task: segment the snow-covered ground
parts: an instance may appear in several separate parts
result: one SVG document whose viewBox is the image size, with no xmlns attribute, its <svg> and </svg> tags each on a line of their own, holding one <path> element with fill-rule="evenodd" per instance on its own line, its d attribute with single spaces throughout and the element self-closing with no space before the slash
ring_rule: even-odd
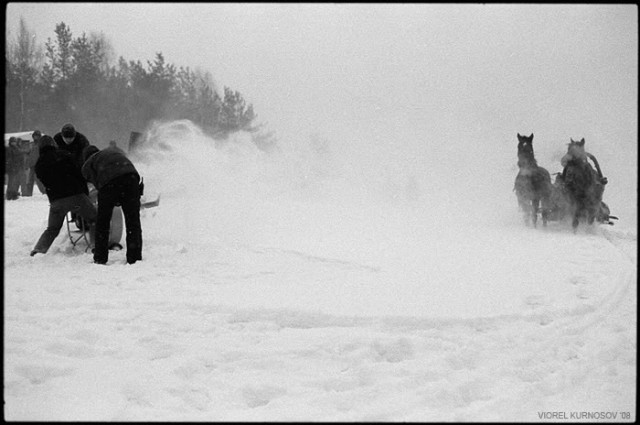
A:
<svg viewBox="0 0 640 425">
<path fill-rule="evenodd" d="M 602 157 L 598 158 L 610 182 L 604 197 L 620 220 L 614 227 L 581 228 L 576 235 L 564 223 L 551 223 L 547 229 L 525 228 L 512 191 L 516 145 L 493 163 L 468 170 L 473 176 L 439 170 L 431 176 L 391 158 L 383 168 L 380 153 L 349 155 L 346 147 L 316 140 L 308 146 L 266 156 L 244 140 L 219 148 L 186 122 L 155 129 L 152 149 L 134 160 L 145 177 L 147 196 L 162 193 L 160 207 L 142 211 L 143 261 L 131 266 L 125 264 L 125 251 L 111 252 L 108 266 L 94 265 L 90 254 L 71 247 L 63 232 L 45 256 L 28 257 L 47 220 L 48 201 L 42 194 L 4 203 L 4 412 L 6 420 L 213 421 L 467 421 L 636 421 L 637 246 L 637 187 L 616 194 L 622 180 Z"/>
</svg>

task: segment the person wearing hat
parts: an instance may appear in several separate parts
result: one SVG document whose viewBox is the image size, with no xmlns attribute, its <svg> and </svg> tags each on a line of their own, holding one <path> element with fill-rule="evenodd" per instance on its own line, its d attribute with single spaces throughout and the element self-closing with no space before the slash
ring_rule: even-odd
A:
<svg viewBox="0 0 640 425">
<path fill-rule="evenodd" d="M 126 232 L 126 260 L 128 264 L 133 264 L 137 261 L 142 260 L 142 232 L 140 220 L 140 176 L 134 165 L 118 147 L 108 147 L 102 150 L 93 145 L 89 145 L 83 152 L 84 163 L 82 167 L 82 173 L 85 179 L 94 185 L 98 192 L 97 199 L 98 200 L 94 262 L 98 264 L 106 264 L 108 260 L 110 226 L 113 210 L 116 205 L 121 205 L 124 217 Z"/>
<path fill-rule="evenodd" d="M 68 211 L 75 212 L 90 224 L 89 235 L 90 245 L 95 239 L 95 223 L 97 214 L 95 206 L 88 196 L 88 187 L 83 177 L 77 168 L 71 155 L 67 152 L 57 148 L 53 139 L 49 136 L 43 135 L 40 141 L 41 145 L 39 157 L 35 167 L 37 176 L 45 187 L 50 204 L 47 227 L 38 240 L 30 255 L 34 256 L 39 253 L 46 254 L 54 240 L 59 234 Z"/>
<path fill-rule="evenodd" d="M 22 164 L 21 170 L 19 174 L 20 182 L 20 190 L 21 196 L 25 196 L 28 197 L 32 196 L 32 188 L 28 188 L 28 180 L 29 168 L 30 168 L 28 160 L 32 150 L 33 143 L 29 139 L 18 138 L 18 144 L 22 157 L 21 166 Z"/>
<path fill-rule="evenodd" d="M 82 168 L 83 162 L 83 150 L 90 144 L 86 136 L 81 133 L 77 132 L 72 124 L 68 123 L 62 127 L 60 132 L 56 134 L 53 138 L 58 148 L 71 153 L 79 170 Z"/>
<path fill-rule="evenodd" d="M 5 197 L 6 200 L 17 200 L 20 196 L 21 177 L 24 178 L 24 173 L 25 155 L 20 146 L 20 139 L 16 137 L 10 137 L 9 144 L 5 149 L 5 169 L 8 177 L 7 186 Z"/>
</svg>

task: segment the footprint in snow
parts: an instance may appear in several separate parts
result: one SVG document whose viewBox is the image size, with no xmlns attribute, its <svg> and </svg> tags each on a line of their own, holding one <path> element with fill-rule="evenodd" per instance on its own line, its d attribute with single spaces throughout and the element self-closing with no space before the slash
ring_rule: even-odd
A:
<svg viewBox="0 0 640 425">
<path fill-rule="evenodd" d="M 574 275 L 576 276 L 572 276 L 569 280 L 570 283 L 574 285 L 584 285 L 589 283 L 587 278 L 585 277 L 587 276 L 579 275 Z"/>
<path fill-rule="evenodd" d="M 69 367 L 61 367 L 25 364 L 16 367 L 15 370 L 17 374 L 29 380 L 30 383 L 35 384 L 41 384 L 54 378 L 68 376 L 73 373 L 74 369 Z"/>
<path fill-rule="evenodd" d="M 91 358 L 96 357 L 97 353 L 94 348 L 84 343 L 65 342 L 64 344 L 60 343 L 55 343 L 49 344 L 45 346 L 45 350 L 49 353 L 65 357 L 78 358 Z"/>
<path fill-rule="evenodd" d="M 375 341 L 372 346 L 375 358 L 379 361 L 386 361 L 391 363 L 395 363 L 410 359 L 414 357 L 414 348 L 410 341 L 404 338 L 397 339 L 399 340 L 387 342 Z"/>
<path fill-rule="evenodd" d="M 528 306 L 532 308 L 536 308 L 544 305 L 545 303 L 545 299 L 543 295 L 532 295 L 530 296 L 529 296 L 524 299 L 524 303 Z"/>
<path fill-rule="evenodd" d="M 585 300 L 590 298 L 586 291 L 582 290 L 581 290 L 576 293 L 577 298 Z"/>
<path fill-rule="evenodd" d="M 192 408 L 201 411 L 205 411 L 209 409 L 212 399 L 209 391 L 205 388 L 195 388 L 188 386 L 182 386 L 177 388 L 171 388 L 164 390 L 169 394 L 183 401 L 187 405 Z"/>
<path fill-rule="evenodd" d="M 91 330 L 86 329 L 82 329 L 74 333 L 67 335 L 68 339 L 81 342 L 88 344 L 93 345 L 99 340 L 101 336 L 95 332 Z"/>
<path fill-rule="evenodd" d="M 242 394 L 246 404 L 251 408 L 254 408 L 266 405 L 274 399 L 287 393 L 284 388 L 268 386 L 264 386 L 254 387 L 248 386 L 242 389 Z"/>
</svg>

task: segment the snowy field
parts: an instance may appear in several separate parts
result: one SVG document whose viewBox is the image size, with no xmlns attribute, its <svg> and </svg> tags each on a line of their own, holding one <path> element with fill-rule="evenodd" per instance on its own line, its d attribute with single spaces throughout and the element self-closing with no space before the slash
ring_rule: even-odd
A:
<svg viewBox="0 0 640 425">
<path fill-rule="evenodd" d="M 508 149 L 483 167 L 468 162 L 467 175 L 447 167 L 424 168 L 374 149 L 365 154 L 347 151 L 353 147 L 316 139 L 304 147 L 286 147 L 271 156 L 255 150 L 241 136 L 234 144 L 219 148 L 186 122 L 156 128 L 150 150 L 133 159 L 145 178 L 147 196 L 162 193 L 160 207 L 142 211 L 143 262 L 127 266 L 124 251 L 111 252 L 107 267 L 92 264 L 92 255 L 72 246 L 62 232 L 46 256 L 28 257 L 46 222 L 48 202 L 36 189 L 34 196 L 4 203 L 4 414 L 6 420 L 73 421 L 530 421 L 552 420 L 629 422 L 636 421 L 637 329 L 637 176 L 616 169 L 604 154 L 597 156 L 610 182 L 603 196 L 619 219 L 615 226 L 583 227 L 575 235 L 566 223 L 551 223 L 546 230 L 524 227 L 512 189 L 516 157 L 515 129 Z"/>
</svg>

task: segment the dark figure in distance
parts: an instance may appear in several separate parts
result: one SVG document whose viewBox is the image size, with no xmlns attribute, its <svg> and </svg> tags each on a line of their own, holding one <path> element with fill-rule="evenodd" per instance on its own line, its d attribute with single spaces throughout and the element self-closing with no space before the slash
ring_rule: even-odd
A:
<svg viewBox="0 0 640 425">
<path fill-rule="evenodd" d="M 20 187 L 23 186 L 26 176 L 25 172 L 26 154 L 21 147 L 21 139 L 14 137 L 10 137 L 9 144 L 5 149 L 5 169 L 8 177 L 6 193 L 5 196 L 6 200 L 17 200 L 20 195 Z"/>
</svg>

